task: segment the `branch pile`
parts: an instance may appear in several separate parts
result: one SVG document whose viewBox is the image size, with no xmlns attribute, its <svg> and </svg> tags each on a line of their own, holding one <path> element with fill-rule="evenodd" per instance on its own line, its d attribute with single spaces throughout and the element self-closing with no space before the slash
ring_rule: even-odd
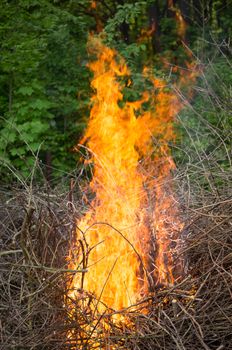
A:
<svg viewBox="0 0 232 350">
<path fill-rule="evenodd" d="M 69 300 L 68 304 L 64 302 L 67 294 L 67 281 L 76 273 L 86 273 L 79 267 L 75 270 L 68 270 L 66 260 L 74 228 L 75 218 L 78 214 L 70 200 L 70 192 L 59 195 L 50 191 L 41 192 L 30 189 L 15 189 L 10 192 L 5 190 L 1 192 L 0 214 L 1 224 L 0 249 L 0 307 L 1 311 L 0 334 L 0 348 L 19 350 L 91 349 L 176 350 L 219 350 L 232 348 L 231 341 L 232 317 L 231 289 L 232 281 L 232 198 L 229 194 L 210 196 L 201 203 L 191 208 L 184 207 L 187 219 L 183 234 L 185 243 L 181 252 L 186 258 L 186 275 L 174 286 L 159 288 L 132 307 L 121 311 L 122 316 L 126 322 L 113 322 L 114 310 L 107 310 L 103 316 L 97 312 L 97 302 L 94 296 L 82 290 L 77 300 Z"/>
</svg>

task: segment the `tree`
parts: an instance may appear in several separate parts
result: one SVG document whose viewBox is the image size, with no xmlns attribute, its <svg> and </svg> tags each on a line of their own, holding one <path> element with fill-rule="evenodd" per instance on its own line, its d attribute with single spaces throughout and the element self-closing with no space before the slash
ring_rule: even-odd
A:
<svg viewBox="0 0 232 350">
<path fill-rule="evenodd" d="M 62 172 L 69 170 L 71 165 L 75 166 L 75 158 L 70 151 L 77 141 L 79 133 L 83 127 L 81 120 L 87 109 L 87 103 L 89 94 L 88 79 L 89 75 L 86 65 L 86 53 L 85 46 L 87 39 L 87 30 L 89 23 L 87 19 L 81 15 L 74 16 L 64 7 L 56 6 L 50 1 L 5 1 L 2 6 L 0 31 L 2 40 L 0 44 L 1 50 L 0 72 L 1 76 L 1 136 L 0 153 L 2 162 L 6 165 L 15 167 L 25 176 L 29 175 L 35 159 L 35 155 L 40 149 L 40 158 L 47 167 L 47 176 L 51 172 L 48 168 L 53 167 L 58 169 Z M 7 172 L 2 169 L 2 174 Z M 83 93 L 84 99 L 80 98 Z M 55 169 L 52 174 L 56 174 Z"/>
<path fill-rule="evenodd" d="M 218 43 L 221 39 L 226 44 L 219 47 L 226 58 L 229 52 L 227 43 L 231 37 L 230 2 L 225 0 L 190 1 L 182 0 L 149 0 L 145 1 L 123 0 L 106 0 L 102 1 L 84 0 L 2 0 L 2 7 L 0 15 L 0 47 L 1 51 L 0 68 L 0 134 L 2 140 L 0 144 L 0 159 L 4 166 L 1 170 L 1 175 L 5 178 L 11 168 L 27 178 L 30 174 L 37 152 L 45 175 L 49 179 L 58 177 L 74 168 L 78 157 L 72 150 L 84 128 L 87 117 L 91 92 L 89 83 L 90 73 L 86 65 L 90 58 L 86 46 L 88 33 L 92 32 L 100 34 L 108 46 L 115 47 L 125 59 L 131 70 L 133 83 L 123 91 L 125 99 L 137 99 L 144 88 L 144 82 L 141 78 L 141 69 L 147 65 L 151 67 L 156 75 L 169 76 L 171 66 L 184 66 L 187 59 L 185 45 L 189 45 L 193 51 L 200 52 L 205 61 L 211 51 L 210 42 L 213 37 Z M 172 70 L 171 79 L 176 80 L 176 73 Z M 169 64 L 163 65 L 163 57 Z"/>
</svg>

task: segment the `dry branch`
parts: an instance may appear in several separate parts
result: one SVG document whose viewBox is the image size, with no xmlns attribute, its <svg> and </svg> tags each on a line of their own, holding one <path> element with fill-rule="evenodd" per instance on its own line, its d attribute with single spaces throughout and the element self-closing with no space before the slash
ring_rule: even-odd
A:
<svg viewBox="0 0 232 350">
<path fill-rule="evenodd" d="M 30 202 L 32 210 L 28 210 L 28 192 L 16 189 L 13 193 L 3 193 L 0 210 L 1 220 L 1 251 L 0 255 L 1 271 L 0 279 L 1 297 L 1 312 L 0 339 L 1 349 L 50 349 L 129 349 L 146 350 L 171 349 L 191 350 L 208 349 L 206 350 L 231 349 L 232 309 L 231 299 L 232 271 L 232 238 L 231 233 L 232 219 L 232 199 L 230 194 L 225 192 L 219 197 L 208 196 L 208 201 L 199 199 L 189 207 L 185 207 L 186 224 L 183 233 L 185 243 L 180 252 L 188 264 L 188 270 L 185 277 L 174 286 L 160 287 L 131 307 L 120 312 L 126 322 L 114 322 L 113 315 L 119 312 L 106 308 L 104 315 L 97 312 L 100 300 L 96 300 L 95 296 L 81 289 L 77 298 L 66 301 L 68 280 L 76 273 L 87 273 L 88 254 L 91 248 L 80 242 L 79 252 L 85 257 L 83 266 L 78 267 L 74 270 L 67 269 L 66 257 L 73 239 L 73 232 L 75 225 L 76 209 L 67 205 L 71 196 L 68 192 L 61 197 L 53 193 L 45 195 L 35 191 L 31 195 Z M 75 194 L 72 188 L 72 202 Z"/>
</svg>

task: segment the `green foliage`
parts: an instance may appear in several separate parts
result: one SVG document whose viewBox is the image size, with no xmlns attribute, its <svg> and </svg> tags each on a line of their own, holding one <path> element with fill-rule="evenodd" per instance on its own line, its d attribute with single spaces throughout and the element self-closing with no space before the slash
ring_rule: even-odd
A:
<svg viewBox="0 0 232 350">
<path fill-rule="evenodd" d="M 124 101 L 132 101 L 141 97 L 142 91 L 152 88 L 141 73 L 144 66 L 149 66 L 156 76 L 169 77 L 170 69 L 164 69 L 163 58 L 171 65 L 185 65 L 185 61 L 188 57 L 178 34 L 178 25 L 175 18 L 175 10 L 182 11 L 183 1 L 177 0 L 174 8 L 167 8 L 168 1 L 155 1 L 111 0 L 97 1 L 95 8 L 90 0 L 67 1 L 57 0 L 2 0 L 0 18 L 0 48 L 1 52 L 0 65 L 0 159 L 3 165 L 0 171 L 1 177 L 8 181 L 13 179 L 8 167 L 15 169 L 27 179 L 37 156 L 43 169 L 47 168 L 54 179 L 74 168 L 79 156 L 72 150 L 83 132 L 89 112 L 89 99 L 92 93 L 90 86 L 90 73 L 86 65 L 91 58 L 87 52 L 86 46 L 88 33 L 96 30 L 100 23 L 103 30 L 102 36 L 107 44 L 121 53 L 130 69 L 132 83 L 124 89 Z M 207 137 L 196 136 L 194 143 L 195 154 L 209 150 L 218 138 L 217 133 L 206 134 L 209 123 L 214 129 L 220 128 L 224 133 L 226 147 L 229 147 L 229 139 L 226 130 L 232 126 L 228 114 L 231 109 L 231 71 L 228 61 L 229 51 L 227 43 L 232 34 L 231 15 L 227 2 L 221 0 L 207 1 L 189 4 L 186 18 L 188 22 L 186 42 L 205 63 L 209 57 L 214 57 L 213 63 L 207 67 L 207 76 L 199 82 L 200 86 L 207 94 L 195 94 L 193 101 L 195 112 L 187 110 L 187 130 L 200 130 Z M 188 143 L 184 128 L 180 128 L 183 144 Z M 185 161 L 185 155 L 176 152 L 177 161 Z M 215 48 L 221 40 L 220 53 L 215 58 Z M 152 21 L 155 25 L 155 30 L 149 34 Z M 175 73 L 171 72 L 171 79 L 176 80 Z M 196 116 L 201 114 L 201 122 Z M 206 104 L 211 107 L 205 109 Z"/>
<path fill-rule="evenodd" d="M 130 3 L 126 3 L 123 5 L 118 5 L 117 8 L 116 12 L 113 18 L 109 18 L 106 25 L 104 29 L 107 34 L 107 43 L 111 45 L 116 43 L 117 39 L 120 39 L 121 35 L 120 31 L 118 29 L 119 26 L 124 23 L 131 25 L 135 24 L 140 15 L 144 12 L 144 8 L 146 7 L 146 2 L 144 1 L 136 1 L 134 4 Z"/>
<path fill-rule="evenodd" d="M 40 150 L 40 158 L 45 162 L 46 154 L 51 154 L 53 161 L 53 166 L 59 165 L 64 172 L 75 166 L 76 158 L 75 154 L 70 151 L 77 141 L 78 135 L 82 132 L 83 124 L 78 122 L 87 112 L 87 104 L 89 93 L 88 72 L 85 66 L 86 48 L 85 50 L 88 23 L 88 19 L 70 14 L 67 9 L 56 8 L 50 1 L 31 1 L 3 1 L 0 23 L 1 47 L 0 75 L 1 105 L 0 109 L 1 117 L 0 123 L 1 135 L 0 152 L 1 160 L 13 165 L 26 176 L 30 173 L 33 156 Z M 2 175 L 6 176 L 8 171 L 1 168 Z M 79 35 L 82 41 L 76 41 Z M 56 175 L 55 168 L 52 175 Z"/>
</svg>

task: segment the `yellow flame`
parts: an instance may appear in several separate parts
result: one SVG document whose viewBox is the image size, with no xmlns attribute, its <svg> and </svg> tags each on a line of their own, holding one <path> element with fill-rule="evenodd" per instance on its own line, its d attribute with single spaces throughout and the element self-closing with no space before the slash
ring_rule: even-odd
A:
<svg viewBox="0 0 232 350">
<path fill-rule="evenodd" d="M 168 90 L 164 81 L 150 76 L 148 68 L 144 69 L 144 75 L 153 82 L 152 93 L 145 92 L 142 100 L 124 103 L 122 89 L 117 77 L 129 76 L 130 72 L 123 60 L 118 58 L 117 52 L 96 41 L 94 45 L 97 52 L 97 60 L 89 64 L 94 76 L 91 84 L 95 92 L 91 102 L 92 106 L 89 123 L 84 137 L 81 143 L 85 143 L 90 153 L 90 161 L 94 166 L 93 176 L 90 186 L 95 196 L 88 211 L 77 224 L 76 241 L 83 240 L 88 243 L 88 271 L 84 277 L 84 282 L 78 274 L 71 280 L 69 287 L 71 299 L 78 295 L 80 287 L 92 293 L 96 297 L 95 310 L 101 312 L 107 307 L 117 310 L 131 306 L 142 296 L 152 290 L 155 284 L 159 283 L 164 284 L 173 283 L 175 277 L 173 272 L 177 267 L 174 258 L 178 244 L 178 238 L 182 225 L 179 215 L 177 204 L 173 194 L 173 185 L 171 173 L 175 166 L 170 154 L 168 142 L 175 139 L 173 124 L 175 116 L 183 106 L 175 93 Z M 70 249 L 69 267 L 73 268 L 82 262 L 82 255 L 76 257 Z M 153 107 L 147 111 L 143 111 L 143 103 L 149 99 Z M 178 273 L 182 273 L 180 264 Z"/>
</svg>

